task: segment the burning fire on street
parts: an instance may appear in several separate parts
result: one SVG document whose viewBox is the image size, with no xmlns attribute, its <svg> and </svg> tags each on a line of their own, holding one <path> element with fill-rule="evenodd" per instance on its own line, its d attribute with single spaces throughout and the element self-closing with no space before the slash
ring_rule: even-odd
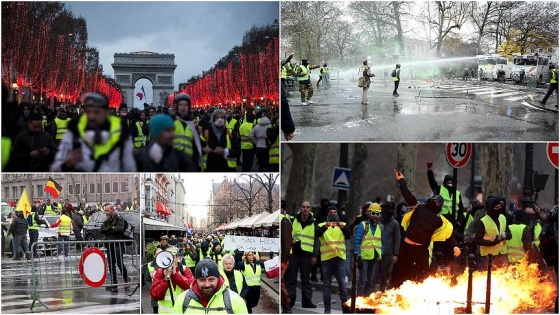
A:
<svg viewBox="0 0 560 315">
<path fill-rule="evenodd" d="M 416 312 L 434 314 L 448 314 L 465 313 L 468 277 L 468 267 L 464 272 L 454 280 L 448 275 L 434 275 L 420 283 L 408 281 L 398 288 L 374 293 L 368 297 L 356 297 L 356 313 L 397 314 Z M 492 276 L 490 313 L 508 314 L 517 313 L 546 313 L 553 312 L 557 288 L 554 276 L 542 273 L 537 264 L 530 264 L 523 262 L 518 265 L 492 270 Z M 487 271 L 473 272 L 472 313 L 477 314 L 483 314 L 485 309 Z M 351 299 L 344 304 L 344 308 L 350 309 Z"/>
</svg>

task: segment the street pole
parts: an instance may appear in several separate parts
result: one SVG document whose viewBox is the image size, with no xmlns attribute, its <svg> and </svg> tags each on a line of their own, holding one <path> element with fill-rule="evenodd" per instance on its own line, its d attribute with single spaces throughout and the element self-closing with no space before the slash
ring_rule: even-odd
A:
<svg viewBox="0 0 560 315">
<path fill-rule="evenodd" d="M 559 182 L 558 184 L 559 178 L 559 171 L 556 167 L 555 172 L 555 177 L 554 196 L 553 205 L 558 205 L 559 191 Z"/>
<path fill-rule="evenodd" d="M 527 143 L 525 147 L 525 154 L 526 152 L 525 161 L 524 180 L 523 189 L 522 194 L 523 192 L 522 204 L 524 211 L 529 208 L 533 209 L 533 198 L 532 200 L 533 192 L 532 180 L 533 176 L 533 157 L 534 145 L 531 143 Z"/>
<path fill-rule="evenodd" d="M 471 193 L 469 197 L 472 199 L 476 198 L 475 183 L 475 176 L 476 152 L 475 153 L 476 144 L 473 144 L 472 147 L 472 153 L 471 160 L 472 158 L 471 167 L 471 176 L 470 181 Z"/>
<path fill-rule="evenodd" d="M 457 204 L 456 204 L 457 184 L 457 168 L 454 167 L 453 170 L 453 190 L 451 198 L 452 198 L 452 222 L 454 227 L 455 227 L 456 219 L 456 212 L 457 214 L 456 208 Z"/>
<path fill-rule="evenodd" d="M 342 143 L 341 142 L 340 147 L 339 166 L 342 167 L 347 168 L 348 166 L 348 143 Z M 345 190 L 339 189 L 338 192 L 338 205 L 340 207 L 344 201 L 345 203 L 347 199 L 347 191 Z"/>
</svg>

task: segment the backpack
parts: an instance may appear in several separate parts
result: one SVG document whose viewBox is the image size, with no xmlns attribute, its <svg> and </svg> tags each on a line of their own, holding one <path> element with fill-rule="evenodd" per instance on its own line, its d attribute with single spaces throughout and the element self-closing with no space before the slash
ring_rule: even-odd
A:
<svg viewBox="0 0 560 315">
<path fill-rule="evenodd" d="M 125 239 L 134 239 L 134 226 L 129 223 L 125 218 L 121 216 L 121 217 L 124 221 L 125 225 L 125 228 L 123 232 Z"/>
<path fill-rule="evenodd" d="M 266 132 L 267 136 L 266 143 L 267 149 L 270 149 L 272 146 L 276 141 L 279 134 L 279 129 L 277 125 L 272 126 L 268 127 Z"/>
<path fill-rule="evenodd" d="M 353 228 L 352 235 L 351 239 L 353 240 L 355 235 L 356 229 L 358 226 L 362 224 L 362 222 L 366 222 L 366 224 L 363 235 L 362 236 L 360 241 L 360 245 L 362 244 L 364 239 L 366 235 L 369 231 L 369 227 L 370 227 L 368 220 L 364 221 L 363 221 L 358 224 Z M 354 251 L 354 242 L 352 241 L 351 240 L 350 245 L 351 253 L 355 252 Z"/>
<path fill-rule="evenodd" d="M 392 78 L 393 77 L 396 77 L 397 76 L 396 69 L 393 69 L 391 73 Z"/>
</svg>

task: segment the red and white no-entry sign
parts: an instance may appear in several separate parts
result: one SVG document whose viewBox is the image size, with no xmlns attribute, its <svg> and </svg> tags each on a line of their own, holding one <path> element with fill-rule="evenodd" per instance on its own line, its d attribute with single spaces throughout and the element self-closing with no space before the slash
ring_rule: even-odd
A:
<svg viewBox="0 0 560 315">
<path fill-rule="evenodd" d="M 98 248 L 90 248 L 85 250 L 80 259 L 79 264 L 79 272 L 81 277 L 87 285 L 94 288 L 101 287 L 105 282 L 107 274 L 107 263 L 103 251 Z"/>
<path fill-rule="evenodd" d="M 450 165 L 455 168 L 461 168 L 465 166 L 469 160 L 471 155 L 472 149 L 472 143 L 448 143 L 446 147 L 446 154 L 447 160 Z"/>
<path fill-rule="evenodd" d="M 552 165 L 557 169 L 559 168 L 559 143 L 557 142 L 551 142 L 547 144 L 547 156 Z"/>
</svg>

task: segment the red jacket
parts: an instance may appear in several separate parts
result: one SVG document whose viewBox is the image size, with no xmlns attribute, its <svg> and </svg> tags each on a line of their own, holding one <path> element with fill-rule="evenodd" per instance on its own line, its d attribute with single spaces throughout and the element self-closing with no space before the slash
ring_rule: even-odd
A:
<svg viewBox="0 0 560 315">
<path fill-rule="evenodd" d="M 169 283 L 164 277 L 163 273 L 163 269 L 158 269 L 154 275 L 152 284 L 150 290 L 150 294 L 152 298 L 157 301 L 164 300 L 165 294 L 169 287 Z M 184 275 L 179 272 L 178 268 L 176 273 L 171 275 L 171 281 L 173 285 L 178 286 L 182 289 L 185 290 L 189 289 L 191 285 L 195 280 L 189 268 L 184 267 Z"/>
</svg>

